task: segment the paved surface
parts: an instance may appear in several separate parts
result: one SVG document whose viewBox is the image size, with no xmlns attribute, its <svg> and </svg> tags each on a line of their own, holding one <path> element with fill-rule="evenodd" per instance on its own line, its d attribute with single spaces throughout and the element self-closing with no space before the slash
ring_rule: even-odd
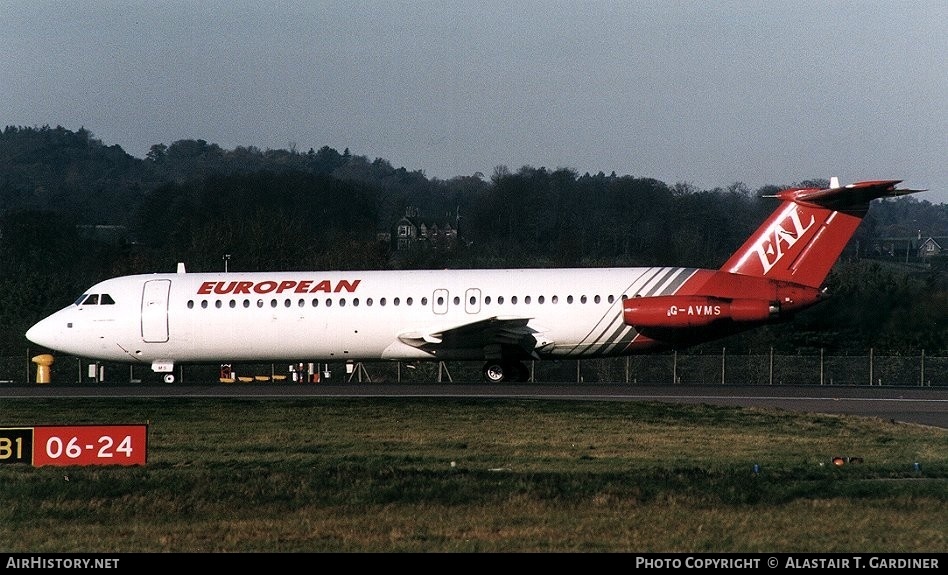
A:
<svg viewBox="0 0 948 575">
<path fill-rule="evenodd" d="M 246 397 L 250 398 L 341 397 L 520 398 L 577 400 L 644 401 L 735 406 L 771 407 L 790 411 L 856 415 L 948 429 L 948 387 L 834 386 L 637 385 L 617 384 L 515 384 L 493 385 L 477 383 L 425 384 L 390 383 L 384 384 L 362 383 L 301 384 L 287 383 L 214 383 L 205 385 L 183 384 L 159 385 L 86 384 L 0 384 L 0 408 L 4 398 L 43 397 L 149 397 Z"/>
</svg>

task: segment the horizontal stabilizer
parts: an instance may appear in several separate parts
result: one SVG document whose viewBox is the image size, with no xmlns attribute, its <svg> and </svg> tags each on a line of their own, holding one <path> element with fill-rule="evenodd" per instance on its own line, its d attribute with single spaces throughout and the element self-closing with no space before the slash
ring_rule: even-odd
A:
<svg viewBox="0 0 948 575">
<path fill-rule="evenodd" d="M 885 197 L 895 197 L 925 191 L 913 189 L 899 189 L 895 186 L 903 180 L 874 180 L 858 182 L 840 187 L 834 177 L 834 183 L 838 186 L 825 189 L 811 188 L 794 188 L 783 190 L 773 196 L 782 200 L 805 204 L 815 205 L 837 211 L 865 210 L 869 202 L 875 199 Z"/>
</svg>

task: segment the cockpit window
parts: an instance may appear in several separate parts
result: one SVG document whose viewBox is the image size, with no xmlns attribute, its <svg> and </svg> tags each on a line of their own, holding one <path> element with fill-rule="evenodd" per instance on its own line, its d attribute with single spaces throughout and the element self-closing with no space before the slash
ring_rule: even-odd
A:
<svg viewBox="0 0 948 575">
<path fill-rule="evenodd" d="M 84 294 L 75 301 L 76 305 L 113 305 L 116 303 L 109 294 Z"/>
</svg>

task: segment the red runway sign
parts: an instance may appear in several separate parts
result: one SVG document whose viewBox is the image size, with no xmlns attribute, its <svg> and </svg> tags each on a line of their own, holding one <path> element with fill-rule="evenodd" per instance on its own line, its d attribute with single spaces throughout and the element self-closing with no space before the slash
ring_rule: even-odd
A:
<svg viewBox="0 0 948 575">
<path fill-rule="evenodd" d="M 0 463 L 27 463 L 36 467 L 49 465 L 62 466 L 119 465 L 123 466 L 144 465 L 147 461 L 147 425 L 81 425 L 77 426 L 40 426 L 13 428 L 0 428 Z"/>
</svg>

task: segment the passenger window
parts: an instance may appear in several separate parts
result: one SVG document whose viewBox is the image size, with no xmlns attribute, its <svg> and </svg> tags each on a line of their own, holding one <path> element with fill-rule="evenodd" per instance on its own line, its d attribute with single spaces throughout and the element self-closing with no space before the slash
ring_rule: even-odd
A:
<svg viewBox="0 0 948 575">
<path fill-rule="evenodd" d="M 222 307 L 222 301 L 220 300 L 215 300 L 215 307 L 219 309 Z"/>
</svg>

